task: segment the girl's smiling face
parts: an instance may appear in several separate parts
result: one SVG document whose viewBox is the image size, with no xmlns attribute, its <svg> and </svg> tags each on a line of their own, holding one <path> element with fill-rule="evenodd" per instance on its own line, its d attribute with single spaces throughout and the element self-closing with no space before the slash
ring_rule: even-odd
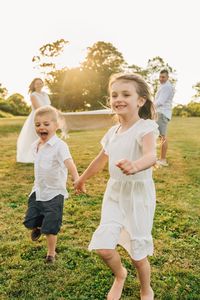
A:
<svg viewBox="0 0 200 300">
<path fill-rule="evenodd" d="M 110 94 L 110 102 L 112 110 L 118 115 L 120 116 L 133 115 L 138 115 L 139 108 L 145 103 L 145 100 L 138 95 L 136 89 L 136 83 L 131 82 L 122 80 L 118 80 L 111 85 Z"/>
</svg>

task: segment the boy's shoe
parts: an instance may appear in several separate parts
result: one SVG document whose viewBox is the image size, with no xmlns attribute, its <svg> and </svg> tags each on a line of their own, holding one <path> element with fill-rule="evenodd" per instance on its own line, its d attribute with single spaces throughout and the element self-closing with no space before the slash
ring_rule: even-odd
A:
<svg viewBox="0 0 200 300">
<path fill-rule="evenodd" d="M 41 230 L 38 228 L 34 228 L 31 233 L 31 237 L 32 241 L 36 241 L 40 238 L 41 234 Z"/>
<path fill-rule="evenodd" d="M 53 264 L 55 261 L 55 256 L 51 256 L 50 255 L 46 256 L 45 262 L 49 264 Z"/>
<path fill-rule="evenodd" d="M 161 166 L 168 167 L 169 165 L 166 160 L 167 159 L 159 159 L 161 160 L 157 160 L 156 164 L 159 166 Z"/>
</svg>

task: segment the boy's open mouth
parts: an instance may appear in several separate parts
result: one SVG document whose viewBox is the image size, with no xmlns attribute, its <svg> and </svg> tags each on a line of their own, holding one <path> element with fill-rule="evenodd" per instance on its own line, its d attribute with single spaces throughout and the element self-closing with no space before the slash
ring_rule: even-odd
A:
<svg viewBox="0 0 200 300">
<path fill-rule="evenodd" d="M 39 132 L 40 136 L 44 137 L 48 135 L 48 132 L 40 132 L 40 134 Z"/>
</svg>

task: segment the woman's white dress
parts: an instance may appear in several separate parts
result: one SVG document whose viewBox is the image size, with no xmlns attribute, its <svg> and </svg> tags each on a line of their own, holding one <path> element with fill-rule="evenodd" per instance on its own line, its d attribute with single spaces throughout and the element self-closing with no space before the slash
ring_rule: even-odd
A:
<svg viewBox="0 0 200 300">
<path fill-rule="evenodd" d="M 151 132 L 155 133 L 156 138 L 158 135 L 158 126 L 155 121 L 141 119 L 123 133 L 117 133 L 118 125 L 113 127 L 106 133 L 101 142 L 106 154 L 109 156 L 109 170 L 110 176 L 104 196 L 103 201 L 100 225 L 94 233 L 89 246 L 89 250 L 98 249 L 115 249 L 118 243 L 125 248 L 133 259 L 139 260 L 153 253 L 153 244 L 151 232 L 152 228 L 156 201 L 155 189 L 152 177 L 152 169 L 150 168 L 132 175 L 126 176 L 115 164 L 122 159 L 126 159 L 134 161 L 142 157 L 142 146 L 141 142 L 143 136 Z"/>
<path fill-rule="evenodd" d="M 31 163 L 35 160 L 33 160 L 33 155 L 31 150 L 31 146 L 34 141 L 38 139 L 38 137 L 35 130 L 34 121 L 34 112 L 35 110 L 32 106 L 32 111 L 26 120 L 19 135 L 17 142 L 17 159 L 16 157 L 17 162 L 27 163 Z M 37 99 L 38 102 L 40 106 L 51 105 L 51 103 L 47 93 L 43 92 L 34 92 L 30 95 L 34 95 Z"/>
</svg>

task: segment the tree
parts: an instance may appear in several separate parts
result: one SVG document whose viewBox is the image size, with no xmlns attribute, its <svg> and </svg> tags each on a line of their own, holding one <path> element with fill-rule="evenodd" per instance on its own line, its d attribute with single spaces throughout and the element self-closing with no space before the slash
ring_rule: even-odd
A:
<svg viewBox="0 0 200 300">
<path fill-rule="evenodd" d="M 23 96 L 17 93 L 16 93 L 5 99 L 0 99 L 0 110 L 13 115 L 27 115 L 29 114 L 31 109 L 30 108 L 24 100 Z"/>
<path fill-rule="evenodd" d="M 189 117 L 190 115 L 187 108 L 187 105 L 177 104 L 179 105 L 176 105 L 173 109 L 173 116 L 176 116 Z"/>
<path fill-rule="evenodd" d="M 84 61 L 81 65 L 81 68 L 85 71 L 90 71 L 93 76 L 88 80 L 87 85 L 87 95 L 90 99 L 91 104 L 93 108 L 100 107 L 96 98 L 96 95 L 94 95 L 94 77 L 96 80 L 95 84 L 98 92 L 98 98 L 105 106 L 107 103 L 107 90 L 108 86 L 109 78 L 111 74 L 121 72 L 125 69 L 126 63 L 122 55 L 111 43 L 107 43 L 102 41 L 97 41 L 92 47 L 88 47 L 88 51 L 86 57 Z M 94 76 L 95 72 L 97 76 Z"/>
<path fill-rule="evenodd" d="M 90 47 L 88 49 L 85 59 L 78 68 L 67 68 L 57 69 L 54 59 L 60 55 L 68 41 L 62 39 L 55 42 L 44 45 L 39 50 L 39 55 L 33 58 L 33 62 L 37 64 L 43 71 L 45 75 L 45 79 L 51 94 L 50 96 L 54 105 L 61 110 L 84 110 L 86 107 L 90 109 L 97 109 L 107 105 L 108 97 L 108 84 L 110 76 L 114 73 L 123 72 L 128 69 L 143 76 L 152 87 L 152 91 L 155 96 L 159 83 L 158 79 L 160 70 L 164 68 L 168 70 L 170 74 L 170 79 L 175 83 L 175 70 L 166 63 L 163 59 L 158 56 L 148 60 L 146 68 L 143 68 L 136 65 L 128 66 L 124 59 L 122 54 L 110 43 L 99 41 L 95 43 Z"/>
<path fill-rule="evenodd" d="M 95 43 L 92 47 L 88 47 L 88 52 L 84 62 L 82 64 L 83 69 L 87 69 L 95 71 L 98 73 L 108 73 L 110 74 L 118 72 L 122 70 L 125 63 L 123 56 L 111 43 L 108 43 L 101 41 Z"/>
<path fill-rule="evenodd" d="M 161 57 L 158 56 L 148 60 L 147 69 L 147 79 L 149 82 L 153 87 L 153 94 L 155 95 L 158 89 L 159 83 L 160 85 L 159 78 L 159 74 L 162 69 L 164 69 L 168 70 L 170 78 L 170 80 L 174 85 L 176 82 L 177 81 L 175 76 L 176 70 L 172 68 L 169 64 L 164 61 Z"/>
<path fill-rule="evenodd" d="M 200 102 L 191 101 L 187 106 L 191 116 L 200 117 Z"/>
<path fill-rule="evenodd" d="M 84 92 L 84 85 L 86 81 L 86 78 L 84 78 L 84 72 L 79 68 L 75 68 L 69 69 L 65 68 L 65 69 L 54 71 L 56 72 L 51 72 L 51 77 L 45 80 L 51 93 L 50 97 L 53 105 L 59 109 L 67 111 L 71 111 L 82 110 L 84 109 L 84 104 L 85 99 Z"/>
<path fill-rule="evenodd" d="M 0 82 L 0 98 L 4 98 L 3 99 L 7 96 L 8 92 L 8 90 L 4 87 L 3 86 Z"/>
<path fill-rule="evenodd" d="M 164 69 L 168 70 L 170 77 L 170 81 L 174 84 L 175 84 L 177 80 L 176 77 L 176 70 L 174 69 L 160 57 L 158 56 L 148 60 L 146 68 L 143 68 L 136 65 L 133 65 L 129 66 L 129 69 L 133 72 L 139 74 L 149 83 L 152 88 L 152 93 L 155 97 L 155 95 L 158 89 L 159 84 L 159 74 L 162 69 Z"/>
<path fill-rule="evenodd" d="M 51 98 L 53 105 L 62 110 L 72 111 L 90 109 L 102 108 L 102 103 L 106 106 L 107 100 L 107 89 L 109 77 L 113 73 L 122 71 L 125 62 L 122 55 L 112 44 L 103 42 L 96 42 L 93 46 L 88 48 L 88 52 L 84 61 L 79 68 L 64 68 L 60 70 L 53 69 L 46 75 L 46 82 L 51 93 Z"/>
<path fill-rule="evenodd" d="M 175 116 L 192 117 L 200 117 L 200 102 L 191 101 L 186 105 L 179 104 L 173 108 L 173 115 Z"/>
<path fill-rule="evenodd" d="M 197 82 L 194 86 L 193 84 L 193 89 L 195 89 L 196 93 L 192 98 L 195 99 L 200 99 L 200 82 Z"/>
<path fill-rule="evenodd" d="M 70 42 L 63 39 L 61 39 L 54 42 L 43 45 L 39 50 L 39 55 L 35 56 L 32 58 L 32 62 L 35 64 L 35 68 L 37 68 L 41 69 L 43 73 L 47 75 L 53 71 L 57 70 L 56 69 L 56 63 L 54 62 L 55 58 L 59 56 L 64 50 L 65 45 L 69 43 Z"/>
<path fill-rule="evenodd" d="M 6 101 L 11 108 L 11 110 L 10 112 L 15 115 L 28 115 L 30 112 L 30 108 L 25 101 L 23 96 L 21 94 L 17 93 L 13 94 L 6 100 Z"/>
</svg>

